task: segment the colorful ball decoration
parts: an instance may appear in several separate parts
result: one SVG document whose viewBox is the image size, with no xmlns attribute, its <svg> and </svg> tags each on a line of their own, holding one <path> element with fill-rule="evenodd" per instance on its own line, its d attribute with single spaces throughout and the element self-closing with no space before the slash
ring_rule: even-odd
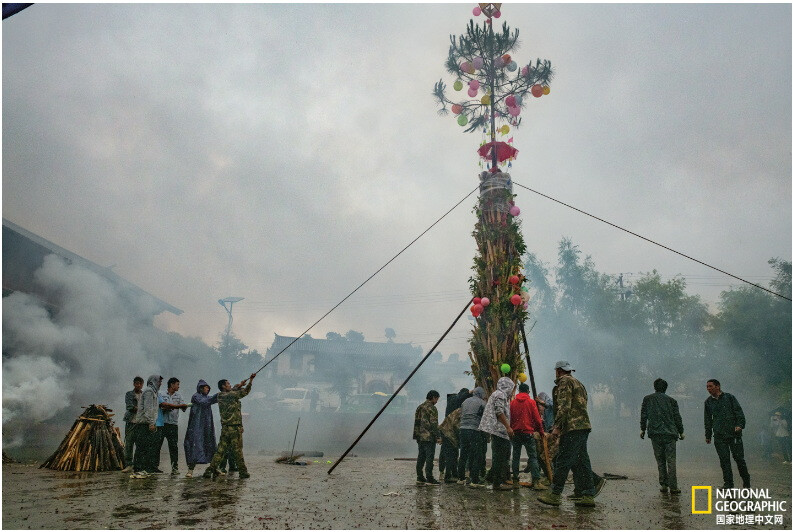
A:
<svg viewBox="0 0 793 532">
<path fill-rule="evenodd" d="M 514 294 L 510 299 L 511 303 L 515 306 L 521 305 L 522 301 L 520 295 L 516 294 Z"/>
<path fill-rule="evenodd" d="M 470 88 L 470 86 L 467 92 L 469 97 L 476 97 L 478 90 L 473 88 Z"/>
<path fill-rule="evenodd" d="M 521 383 L 525 383 L 527 379 L 527 377 L 525 373 L 520 373 L 518 376 L 518 378 Z"/>
<path fill-rule="evenodd" d="M 472 299 L 474 305 L 480 304 L 481 302 L 481 298 L 478 297 L 474 297 L 473 300 Z"/>
<path fill-rule="evenodd" d="M 468 118 L 463 114 L 462 114 L 458 117 L 457 122 L 460 126 L 465 126 L 468 122 Z"/>
<path fill-rule="evenodd" d="M 472 61 L 474 68 L 478 70 L 482 68 L 484 64 L 483 58 L 478 56 L 474 57 Z"/>
<path fill-rule="evenodd" d="M 451 107 L 452 112 L 457 115 L 461 114 L 463 110 L 463 107 L 459 104 L 453 104 Z"/>
<path fill-rule="evenodd" d="M 510 54 L 504 54 L 502 57 L 503 62 L 505 65 L 510 63 L 512 59 L 511 58 Z"/>
<path fill-rule="evenodd" d="M 520 95 L 515 95 L 515 106 L 518 107 L 522 104 L 522 96 Z"/>
<path fill-rule="evenodd" d="M 521 111 L 519 107 L 508 107 L 508 111 L 511 116 L 515 117 L 519 115 Z"/>
<path fill-rule="evenodd" d="M 489 298 L 485 297 L 481 299 L 481 304 L 484 308 L 485 307 L 489 306 L 490 302 Z"/>
<path fill-rule="evenodd" d="M 516 104 L 516 99 L 515 95 L 509 94 L 505 99 L 505 104 L 509 107 L 514 107 Z"/>
<path fill-rule="evenodd" d="M 507 64 L 507 70 L 511 72 L 513 72 L 517 70 L 517 63 L 513 61 Z"/>
<path fill-rule="evenodd" d="M 538 84 L 536 84 L 532 86 L 531 91 L 532 95 L 537 98 L 538 98 L 542 96 L 544 91 L 542 86 Z"/>
<path fill-rule="evenodd" d="M 489 94 L 485 94 L 480 100 L 483 105 L 490 105 L 490 96 Z"/>
<path fill-rule="evenodd" d="M 528 65 L 527 65 L 523 67 L 521 71 L 521 75 L 525 77 L 528 77 L 530 71 Z"/>
<path fill-rule="evenodd" d="M 519 276 L 515 275 L 513 275 L 509 277 L 509 280 L 510 284 L 517 285 L 520 281 L 520 280 Z"/>
<path fill-rule="evenodd" d="M 509 212 L 513 217 L 518 216 L 520 213 L 521 212 L 519 207 L 515 205 L 514 205 L 510 208 Z"/>
<path fill-rule="evenodd" d="M 508 134 L 510 130 L 509 126 L 505 124 L 498 130 L 500 131 L 502 135 L 504 135 Z"/>
<path fill-rule="evenodd" d="M 453 85 L 453 87 L 455 91 L 459 91 L 462 90 L 463 86 L 463 84 L 461 80 L 456 80 Z"/>
<path fill-rule="evenodd" d="M 477 314 L 478 315 L 482 313 L 484 309 L 480 302 L 479 304 L 474 304 L 474 308 Z"/>
<path fill-rule="evenodd" d="M 511 371 L 511 367 L 509 364 L 505 363 L 502 363 L 500 367 L 502 373 L 507 374 Z"/>
<path fill-rule="evenodd" d="M 499 10 L 497 10 L 493 13 L 493 17 L 496 18 L 500 18 L 501 14 Z"/>
<path fill-rule="evenodd" d="M 472 12 L 474 16 L 480 16 L 482 12 L 481 8 L 478 6 L 477 6 L 473 8 Z"/>
<path fill-rule="evenodd" d="M 478 80 L 474 79 L 469 82 L 469 86 L 471 89 L 478 90 L 480 87 L 480 83 Z"/>
<path fill-rule="evenodd" d="M 550 92 L 550 87 L 546 85 L 547 86 L 543 86 L 542 91 L 543 89 L 543 95 L 548 95 Z"/>
</svg>

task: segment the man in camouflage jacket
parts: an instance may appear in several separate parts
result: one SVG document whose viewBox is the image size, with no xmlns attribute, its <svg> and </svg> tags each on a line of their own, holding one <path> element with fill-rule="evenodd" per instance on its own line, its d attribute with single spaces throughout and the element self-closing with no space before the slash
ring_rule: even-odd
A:
<svg viewBox="0 0 793 532">
<path fill-rule="evenodd" d="M 568 361 L 560 361 L 555 364 L 556 384 L 553 394 L 555 417 L 552 435 L 559 438 L 559 449 L 554 463 L 553 482 L 550 493 L 543 494 L 537 499 L 543 503 L 558 506 L 561 502 L 561 494 L 570 471 L 572 468 L 575 491 L 581 495 L 580 499 L 575 501 L 576 506 L 594 506 L 594 497 L 595 493 L 587 447 L 587 441 L 591 428 L 587 408 L 587 392 L 584 386 L 570 374 L 574 371 Z"/>
<path fill-rule="evenodd" d="M 242 435 L 243 431 L 241 407 L 240 400 L 249 394 L 255 377 L 255 373 L 233 388 L 227 379 L 221 380 L 218 384 L 220 391 L 217 396 L 221 423 L 221 432 L 219 444 L 210 464 L 203 476 L 214 478 L 218 475 L 218 470 L 221 464 L 226 459 L 227 453 L 233 457 L 239 471 L 239 479 L 251 477 L 247 470 L 242 451 Z M 247 385 L 243 389 L 247 379 Z"/>
<path fill-rule="evenodd" d="M 438 485 L 439 483 L 433 476 L 433 469 L 436 444 L 440 442 L 440 432 L 438 422 L 438 413 L 436 405 L 440 396 L 436 390 L 431 390 L 427 393 L 426 400 L 416 410 L 414 422 L 413 439 L 417 441 L 418 447 L 418 455 L 416 467 L 417 477 L 417 484 Z"/>
</svg>

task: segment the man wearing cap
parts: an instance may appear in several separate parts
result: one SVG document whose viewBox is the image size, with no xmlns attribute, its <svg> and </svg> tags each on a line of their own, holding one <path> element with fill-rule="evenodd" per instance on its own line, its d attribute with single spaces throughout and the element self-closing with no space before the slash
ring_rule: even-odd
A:
<svg viewBox="0 0 793 532">
<path fill-rule="evenodd" d="M 587 392 L 584 386 L 570 374 L 575 371 L 568 361 L 558 361 L 555 365 L 556 378 L 553 399 L 555 410 L 555 417 L 552 436 L 559 438 L 559 450 L 554 462 L 553 481 L 550 492 L 543 493 L 537 500 L 545 504 L 556 506 L 561 505 L 561 495 L 570 470 L 573 471 L 575 491 L 581 494 L 581 498 L 575 501 L 575 506 L 595 506 L 594 499 L 595 492 L 587 448 L 587 441 L 591 426 L 587 410 Z"/>
</svg>

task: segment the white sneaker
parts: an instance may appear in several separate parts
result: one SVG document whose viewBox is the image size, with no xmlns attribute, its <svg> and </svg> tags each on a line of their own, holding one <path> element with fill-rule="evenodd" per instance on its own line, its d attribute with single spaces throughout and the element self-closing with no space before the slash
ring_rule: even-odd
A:
<svg viewBox="0 0 793 532">
<path fill-rule="evenodd" d="M 188 470 L 188 471 L 185 476 L 185 478 L 192 478 L 193 476 L 193 470 Z"/>
</svg>

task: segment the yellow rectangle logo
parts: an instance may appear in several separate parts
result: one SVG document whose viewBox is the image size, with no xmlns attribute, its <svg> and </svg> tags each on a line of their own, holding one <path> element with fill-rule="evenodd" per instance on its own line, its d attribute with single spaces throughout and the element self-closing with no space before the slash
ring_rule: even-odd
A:
<svg viewBox="0 0 793 532">
<path fill-rule="evenodd" d="M 692 486 L 691 497 L 691 503 L 692 507 L 691 512 L 693 514 L 712 514 L 712 486 Z M 707 510 L 696 510 L 696 490 L 707 490 Z"/>
</svg>

